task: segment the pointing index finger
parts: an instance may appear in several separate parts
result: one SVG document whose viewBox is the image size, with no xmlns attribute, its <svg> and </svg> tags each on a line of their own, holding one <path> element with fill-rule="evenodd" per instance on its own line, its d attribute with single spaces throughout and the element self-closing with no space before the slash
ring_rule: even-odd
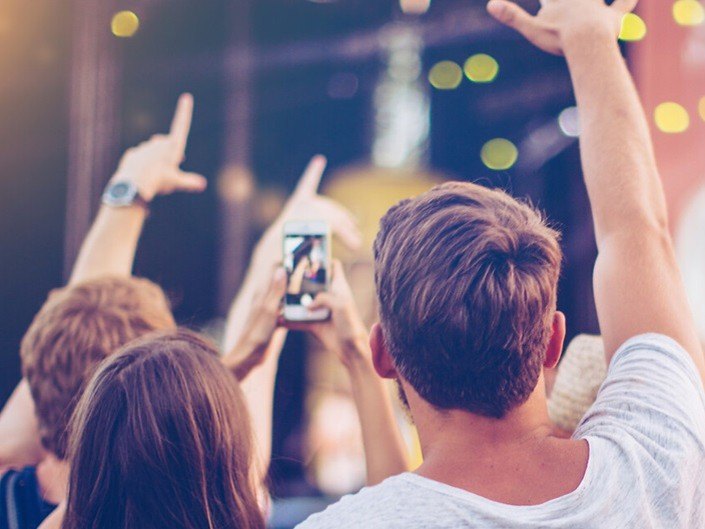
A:
<svg viewBox="0 0 705 529">
<path fill-rule="evenodd" d="M 171 126 L 169 136 L 174 144 L 174 157 L 179 163 L 184 155 L 192 120 L 194 102 L 191 94 L 185 93 L 180 96 L 177 105 Z"/>
<path fill-rule="evenodd" d="M 325 157 L 321 155 L 316 155 L 311 160 L 305 170 L 296 188 L 295 193 L 298 195 L 313 195 L 317 194 L 321 179 L 327 165 L 327 161 Z"/>
</svg>

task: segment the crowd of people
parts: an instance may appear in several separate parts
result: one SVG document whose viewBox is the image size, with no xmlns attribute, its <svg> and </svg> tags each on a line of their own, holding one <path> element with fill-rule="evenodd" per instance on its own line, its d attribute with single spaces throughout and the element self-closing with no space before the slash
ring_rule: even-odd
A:
<svg viewBox="0 0 705 529">
<path fill-rule="evenodd" d="M 194 101 L 189 94 L 180 97 L 170 131 L 125 152 L 65 287 L 51 292 L 20 343 L 23 378 L 0 416 L 0 529 L 265 528 L 272 504 L 265 484 L 271 451 L 273 394 L 279 358 L 288 331 L 307 331 L 340 360 L 348 374 L 363 436 L 368 486 L 301 523 L 301 529 L 354 527 L 693 528 L 705 526 L 705 360 L 675 259 L 664 196 L 645 116 L 616 40 L 622 18 L 638 0 L 546 0 L 535 17 L 508 0 L 490 0 L 488 12 L 544 51 L 566 57 L 580 111 L 582 165 L 592 210 L 599 253 L 594 271 L 595 299 L 600 323 L 601 385 L 572 427 L 554 423 L 548 413 L 546 374 L 559 364 L 567 325 L 557 307 L 557 287 L 562 258 L 558 233 L 538 210 L 502 191 L 464 182 L 448 182 L 392 207 L 382 219 L 374 247 L 379 322 L 367 330 L 359 314 L 341 262 L 333 261 L 330 287 L 317 293 L 307 308 L 331 311 L 326 322 L 288 322 L 281 317 L 282 300 L 291 288 L 282 253 L 283 224 L 294 219 L 324 220 L 342 243 L 354 249 L 362 243 L 354 217 L 339 204 L 317 193 L 326 159 L 314 157 L 285 207 L 257 244 L 241 289 L 232 304 L 221 349 L 199 333 L 178 328 L 165 295 L 157 284 L 132 276 L 133 260 L 151 200 L 160 195 L 204 190 L 205 178 L 182 170 Z M 412 472 L 383 379 L 392 379 L 419 436 L 424 462 Z"/>
</svg>

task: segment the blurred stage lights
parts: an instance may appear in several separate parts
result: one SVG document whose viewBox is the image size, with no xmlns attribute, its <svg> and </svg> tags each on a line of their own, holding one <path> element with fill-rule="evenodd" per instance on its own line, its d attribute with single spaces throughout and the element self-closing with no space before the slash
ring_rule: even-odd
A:
<svg viewBox="0 0 705 529">
<path fill-rule="evenodd" d="M 705 97 L 703 97 L 699 100 L 698 107 L 698 111 L 700 116 L 703 121 L 705 121 Z"/>
<path fill-rule="evenodd" d="M 421 15 L 426 13 L 430 9 L 431 0 L 400 0 L 400 6 L 402 11 L 407 14 Z"/>
<path fill-rule="evenodd" d="M 677 0 L 673 5 L 672 11 L 674 19 L 679 25 L 686 26 L 693 26 L 702 24 L 705 20 L 705 9 L 701 3 L 697 0 Z"/>
<path fill-rule="evenodd" d="M 138 31 L 140 23 L 138 16 L 134 12 L 127 10 L 116 13 L 113 17 L 111 23 L 111 31 L 116 37 L 125 38 L 132 37 Z"/>
<path fill-rule="evenodd" d="M 561 112 L 558 118 L 558 124 L 563 134 L 568 137 L 579 137 L 580 135 L 579 113 L 577 107 L 573 106 L 565 109 Z"/>
<path fill-rule="evenodd" d="M 686 109 L 678 103 L 672 102 L 666 102 L 657 106 L 654 112 L 654 119 L 657 127 L 661 132 L 672 134 L 681 133 L 688 129 L 690 122 L 690 118 Z"/>
<path fill-rule="evenodd" d="M 463 72 L 460 66 L 456 63 L 452 61 L 441 61 L 433 66 L 430 71 L 428 77 L 430 84 L 435 88 L 441 90 L 451 90 L 457 88 L 460 84 L 462 80 Z"/>
<path fill-rule="evenodd" d="M 628 13 L 622 19 L 622 24 L 619 36 L 619 40 L 630 42 L 642 40 L 646 36 L 647 30 L 645 22 L 637 15 L 633 13 Z"/>
<path fill-rule="evenodd" d="M 485 143 L 481 150 L 481 159 L 485 166 L 493 170 L 506 170 L 514 166 L 518 158 L 518 148 L 510 141 L 503 138 L 496 138 Z"/>
<path fill-rule="evenodd" d="M 472 56 L 466 60 L 463 70 L 467 78 L 471 81 L 477 83 L 489 83 L 495 80 L 499 71 L 499 66 L 497 61 L 492 56 L 480 53 Z"/>
</svg>

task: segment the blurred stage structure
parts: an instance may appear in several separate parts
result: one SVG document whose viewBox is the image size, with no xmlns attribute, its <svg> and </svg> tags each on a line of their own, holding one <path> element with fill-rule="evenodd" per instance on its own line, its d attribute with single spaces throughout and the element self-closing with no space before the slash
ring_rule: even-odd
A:
<svg viewBox="0 0 705 529">
<path fill-rule="evenodd" d="M 386 66 L 361 81 L 356 76 L 341 74 L 331 79 L 329 95 L 357 89 L 359 82 L 374 86 L 370 114 L 374 114 L 374 132 L 369 141 L 370 159 L 376 166 L 417 169 L 429 162 L 430 88 L 425 80 L 422 55 L 437 48 L 481 42 L 511 42 L 518 39 L 515 35 L 499 28 L 485 13 L 483 2 L 448 2 L 448 7 L 424 18 L 397 12 L 392 21 L 343 35 L 276 45 L 255 45 L 251 33 L 251 1 L 231 2 L 227 9 L 231 32 L 228 43 L 219 57 L 210 52 L 141 65 L 150 73 L 167 79 L 177 78 L 185 72 L 192 76 L 222 75 L 225 83 L 225 125 L 221 174 L 225 181 L 223 189 L 248 188 L 250 184 L 236 181 L 250 175 L 252 158 L 253 79 L 272 72 L 322 65 L 340 65 L 380 62 Z M 122 4 L 117 1 L 74 0 L 75 25 L 71 80 L 70 147 L 65 257 L 65 274 L 70 269 L 83 236 L 88 228 L 106 180 L 113 169 L 121 138 L 120 93 L 124 68 L 121 51 L 115 39 L 105 31 L 105 22 Z M 237 223 L 248 222 L 242 213 L 242 194 L 225 193 L 222 202 L 225 237 L 221 237 L 221 262 L 218 309 L 224 312 L 243 272 L 245 249 L 240 245 L 246 230 Z M 570 99 L 570 86 L 563 71 L 521 84 L 510 94 L 487 95 L 482 103 L 498 114 L 510 112 L 518 105 L 539 107 L 554 98 Z M 527 153 L 520 166 L 522 173 L 534 172 L 576 140 L 562 135 L 556 126 L 538 123 L 522 139 Z M 143 0 L 132 3 L 144 24 L 168 7 L 163 1 Z M 531 149 L 532 141 L 537 135 L 540 141 L 534 141 L 541 149 Z M 272 2 L 272 12 L 276 17 L 276 2 Z M 291 95 L 281 92 L 281 99 L 286 100 Z"/>
</svg>

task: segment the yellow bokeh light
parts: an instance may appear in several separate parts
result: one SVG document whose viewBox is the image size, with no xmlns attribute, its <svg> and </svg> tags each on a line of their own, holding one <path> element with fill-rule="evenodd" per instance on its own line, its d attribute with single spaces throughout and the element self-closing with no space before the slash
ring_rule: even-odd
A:
<svg viewBox="0 0 705 529">
<path fill-rule="evenodd" d="M 441 90 L 449 90 L 457 88 L 461 84 L 463 72 L 460 66 L 456 63 L 452 61 L 441 61 L 431 68 L 428 78 L 431 85 L 435 88 Z"/>
<path fill-rule="evenodd" d="M 464 65 L 464 72 L 468 79 L 477 83 L 487 83 L 491 82 L 497 77 L 499 70 L 498 62 L 492 57 L 486 54 L 476 54 L 467 59 Z"/>
<path fill-rule="evenodd" d="M 633 13 L 629 13 L 623 16 L 619 39 L 623 41 L 637 41 L 641 40 L 646 36 L 647 30 L 645 22 L 637 15 Z"/>
<path fill-rule="evenodd" d="M 705 9 L 701 3 L 697 0 L 677 0 L 673 5 L 673 17 L 678 24 L 684 26 L 692 26 L 702 24 L 705 20 Z"/>
<path fill-rule="evenodd" d="M 688 129 L 690 122 L 690 118 L 686 109 L 682 106 L 673 102 L 666 102 L 657 106 L 654 112 L 654 118 L 657 128 L 665 133 L 681 133 Z"/>
<path fill-rule="evenodd" d="M 134 12 L 127 10 L 116 13 L 113 17 L 111 23 L 111 32 L 117 37 L 128 38 L 133 36 L 138 31 L 140 23 L 138 16 Z"/>
<path fill-rule="evenodd" d="M 705 121 L 705 97 L 704 97 L 699 100 L 699 103 L 698 108 L 700 116 L 703 121 Z"/>
<path fill-rule="evenodd" d="M 481 154 L 481 158 L 485 166 L 493 170 L 506 170 L 512 167 L 516 162 L 518 158 L 518 148 L 510 141 L 503 138 L 496 138 L 489 141 L 482 147 Z"/>
</svg>

